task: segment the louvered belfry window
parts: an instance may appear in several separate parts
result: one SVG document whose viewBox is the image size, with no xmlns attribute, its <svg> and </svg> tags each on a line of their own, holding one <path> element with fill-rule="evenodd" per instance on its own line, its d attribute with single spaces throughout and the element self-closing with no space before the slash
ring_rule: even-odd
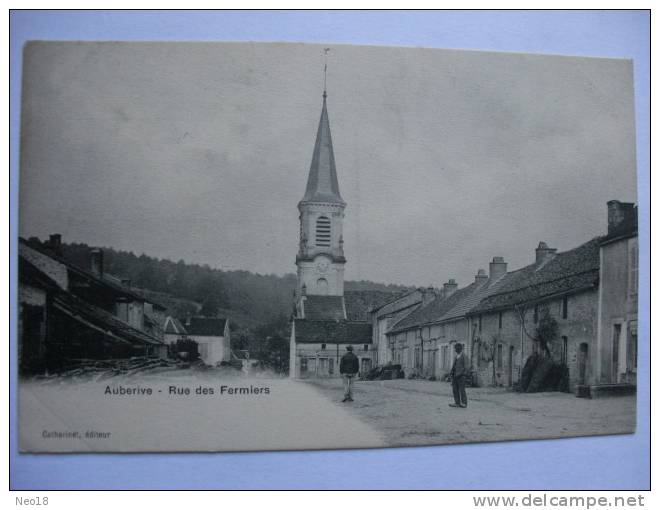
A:
<svg viewBox="0 0 660 510">
<path fill-rule="evenodd" d="M 329 247 L 331 244 L 331 221 L 328 217 L 322 216 L 317 219 L 316 226 L 316 245 L 322 247 Z"/>
</svg>

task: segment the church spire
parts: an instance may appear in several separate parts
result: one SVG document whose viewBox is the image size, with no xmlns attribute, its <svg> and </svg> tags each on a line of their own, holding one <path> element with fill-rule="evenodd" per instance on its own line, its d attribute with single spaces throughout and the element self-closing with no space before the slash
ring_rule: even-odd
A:
<svg viewBox="0 0 660 510">
<path fill-rule="evenodd" d="M 316 140 L 305 193 L 302 202 L 319 202 L 345 204 L 340 195 L 334 156 L 326 102 L 327 93 L 324 88 L 322 110 L 317 132 Z"/>
</svg>

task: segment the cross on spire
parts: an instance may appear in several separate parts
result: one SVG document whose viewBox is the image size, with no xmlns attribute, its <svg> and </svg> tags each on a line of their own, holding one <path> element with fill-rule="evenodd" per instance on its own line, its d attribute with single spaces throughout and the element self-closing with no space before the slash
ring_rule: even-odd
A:
<svg viewBox="0 0 660 510">
<path fill-rule="evenodd" d="M 330 48 L 325 48 L 324 51 L 324 79 L 323 98 L 325 99 L 327 96 L 327 57 L 330 50 Z"/>
<path fill-rule="evenodd" d="M 319 202 L 346 205 L 340 195 L 329 123 L 326 101 L 327 94 L 326 87 L 327 65 L 327 55 L 331 48 L 325 48 L 324 85 L 322 110 L 319 122 L 313 154 L 309 172 L 306 190 L 302 202 Z"/>
</svg>

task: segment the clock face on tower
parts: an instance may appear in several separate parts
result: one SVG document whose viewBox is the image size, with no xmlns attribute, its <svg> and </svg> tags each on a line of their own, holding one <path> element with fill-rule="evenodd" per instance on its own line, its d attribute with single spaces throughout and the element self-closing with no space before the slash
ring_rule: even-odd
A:
<svg viewBox="0 0 660 510">
<path fill-rule="evenodd" d="M 330 265 L 328 260 L 326 259 L 319 259 L 316 264 L 316 268 L 318 272 L 324 274 L 328 272 Z"/>
</svg>

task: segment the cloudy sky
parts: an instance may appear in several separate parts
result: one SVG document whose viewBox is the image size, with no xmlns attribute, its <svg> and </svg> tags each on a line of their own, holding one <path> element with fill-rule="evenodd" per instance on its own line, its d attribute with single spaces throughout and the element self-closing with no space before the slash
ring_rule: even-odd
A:
<svg viewBox="0 0 660 510">
<path fill-rule="evenodd" d="M 341 193 L 347 204 L 344 230 L 347 278 L 419 285 L 440 284 L 453 276 L 464 286 L 494 256 L 504 256 L 511 270 L 531 262 L 539 240 L 564 251 L 606 231 L 606 200 L 636 201 L 631 61 L 463 51 L 331 45 L 328 63 L 328 108 Z M 30 43 L 25 49 L 21 161 L 20 232 L 23 237 L 62 233 L 65 241 L 112 247 L 159 257 L 264 273 L 294 272 L 299 230 L 296 204 L 303 197 L 321 106 L 324 46 L 295 44 L 167 43 L 49 43 Z"/>
</svg>

